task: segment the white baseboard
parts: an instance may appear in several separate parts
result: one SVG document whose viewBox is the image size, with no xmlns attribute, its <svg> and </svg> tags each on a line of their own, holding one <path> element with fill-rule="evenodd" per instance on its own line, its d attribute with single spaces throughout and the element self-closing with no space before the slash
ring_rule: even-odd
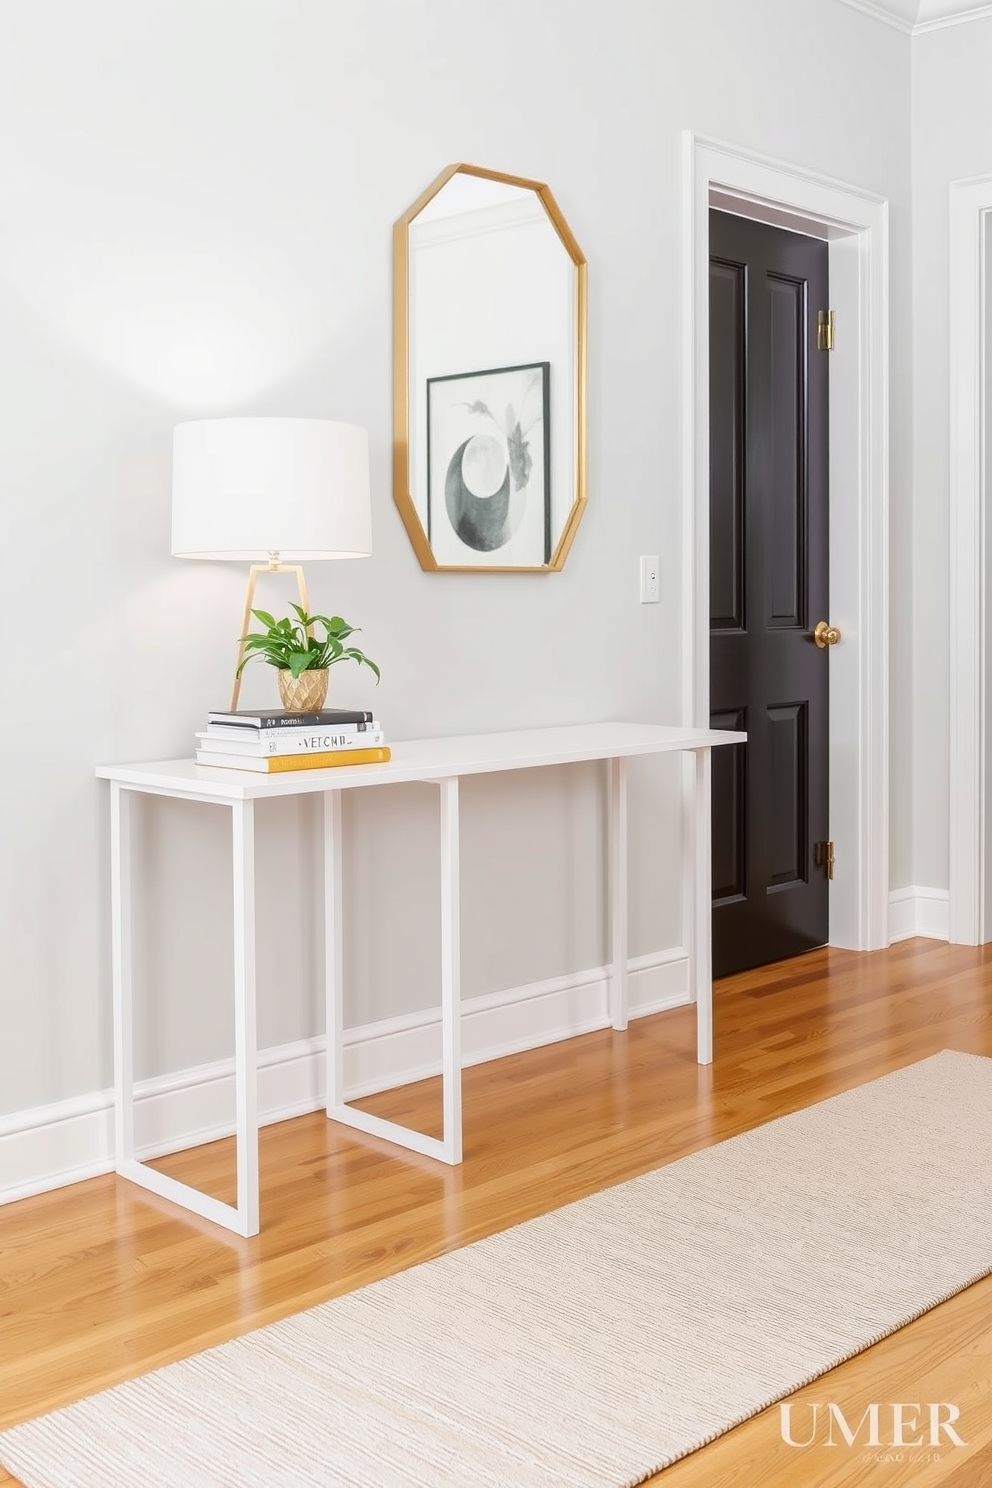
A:
<svg viewBox="0 0 992 1488">
<path fill-rule="evenodd" d="M 113 1092 L 108 1090 L 0 1118 L 0 1205 L 114 1170 Z M 597 969 L 527 985 L 465 1002 L 462 1023 L 463 1064 L 470 1066 L 609 1026 L 607 969 Z M 234 1133 L 234 1063 L 230 1059 L 138 1083 L 135 1101 L 135 1139 L 138 1155 L 146 1158 Z M 441 1069 L 441 1012 L 432 1010 L 358 1027 L 345 1034 L 345 1087 L 350 1099 L 438 1074 Z M 258 1103 L 261 1124 L 267 1125 L 322 1108 L 324 1099 L 324 1037 L 319 1036 L 259 1052 Z M 630 960 L 628 983 L 630 1017 L 636 1018 L 688 1003 L 688 963 L 684 950 L 678 948 Z"/>
<path fill-rule="evenodd" d="M 889 898 L 889 939 L 891 943 L 918 936 L 945 940 L 949 940 L 949 895 L 947 890 L 942 890 L 913 886 L 891 891 Z"/>
</svg>

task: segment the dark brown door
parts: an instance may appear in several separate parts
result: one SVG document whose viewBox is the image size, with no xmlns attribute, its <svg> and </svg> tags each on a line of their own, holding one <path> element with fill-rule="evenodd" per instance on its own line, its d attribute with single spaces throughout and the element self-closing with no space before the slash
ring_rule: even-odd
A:
<svg viewBox="0 0 992 1488">
<path fill-rule="evenodd" d="M 829 305 L 827 243 L 713 210 L 710 214 L 710 514 L 711 726 L 747 731 L 748 743 L 713 751 L 713 971 L 719 976 L 796 954 L 828 940 L 828 889 L 825 870 L 815 863 L 815 844 L 828 837 L 828 652 L 813 644 L 816 621 L 828 618 L 828 353 L 816 349 L 817 312 Z"/>
</svg>

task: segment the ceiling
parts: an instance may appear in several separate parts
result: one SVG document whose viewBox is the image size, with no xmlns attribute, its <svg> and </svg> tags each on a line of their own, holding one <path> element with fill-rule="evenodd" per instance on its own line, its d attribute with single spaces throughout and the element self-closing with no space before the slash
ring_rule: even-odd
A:
<svg viewBox="0 0 992 1488">
<path fill-rule="evenodd" d="M 937 29 L 986 16 L 992 16 L 992 3 L 970 3 L 966 0 L 842 0 L 842 2 L 862 11 L 908 34 L 914 34 Z"/>
</svg>

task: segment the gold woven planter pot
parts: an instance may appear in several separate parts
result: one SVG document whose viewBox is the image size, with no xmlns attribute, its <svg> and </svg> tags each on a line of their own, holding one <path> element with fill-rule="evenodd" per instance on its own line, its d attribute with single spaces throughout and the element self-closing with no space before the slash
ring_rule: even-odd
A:
<svg viewBox="0 0 992 1488">
<path fill-rule="evenodd" d="M 323 708 L 328 688 L 328 669 L 303 671 L 295 681 L 289 669 L 279 669 L 278 674 L 279 691 L 284 708 L 289 711 L 298 712 L 318 711 Z"/>
</svg>

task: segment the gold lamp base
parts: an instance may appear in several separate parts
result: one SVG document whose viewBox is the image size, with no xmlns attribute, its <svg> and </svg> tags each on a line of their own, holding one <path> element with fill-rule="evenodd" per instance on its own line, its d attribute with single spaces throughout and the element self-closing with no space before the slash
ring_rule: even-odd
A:
<svg viewBox="0 0 992 1488">
<path fill-rule="evenodd" d="M 236 711 L 240 695 L 241 681 L 239 670 L 245 655 L 245 645 L 244 638 L 248 633 L 252 617 L 252 612 L 257 576 L 262 573 L 292 573 L 296 575 L 300 604 L 305 613 L 309 615 L 310 610 L 303 565 L 288 565 L 275 560 L 267 564 L 251 565 L 249 573 L 243 621 L 241 629 L 230 708 L 231 713 Z"/>
</svg>

